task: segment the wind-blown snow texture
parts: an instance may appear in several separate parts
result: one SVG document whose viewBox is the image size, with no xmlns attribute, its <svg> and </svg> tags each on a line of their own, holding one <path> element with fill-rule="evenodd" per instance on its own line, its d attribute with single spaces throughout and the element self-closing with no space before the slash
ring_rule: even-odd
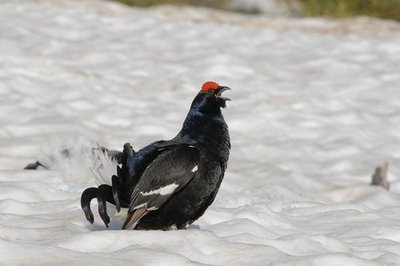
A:
<svg viewBox="0 0 400 266">
<path fill-rule="evenodd" d="M 0 238 L 0 264 L 25 264 L 168 265 L 206 264 L 217 265 L 400 265 L 400 35 L 397 23 L 362 19 L 343 21 L 253 18 L 204 10 L 161 8 L 147 10 L 129 9 L 109 2 L 67 1 L 2 1 L 0 6 L 0 170 Z M 98 144 L 118 150 L 128 140 L 137 149 L 154 140 L 171 138 L 178 132 L 191 102 L 201 85 L 205 80 L 215 80 L 234 89 L 229 95 L 232 99 L 224 113 L 231 132 L 232 150 L 227 172 L 216 200 L 206 213 L 187 230 L 173 231 L 119 231 L 123 215 L 112 217 L 111 230 L 104 229 L 93 202 L 96 219 L 94 226 L 86 222 L 78 201 L 83 189 L 96 183 L 94 173 L 99 164 L 89 148 Z M 375 166 L 385 160 L 390 163 L 389 176 L 392 190 L 368 186 Z M 24 165 L 38 158 L 52 166 L 53 170 L 20 171 Z M 66 148 L 70 149 L 67 159 L 59 152 Z"/>
</svg>

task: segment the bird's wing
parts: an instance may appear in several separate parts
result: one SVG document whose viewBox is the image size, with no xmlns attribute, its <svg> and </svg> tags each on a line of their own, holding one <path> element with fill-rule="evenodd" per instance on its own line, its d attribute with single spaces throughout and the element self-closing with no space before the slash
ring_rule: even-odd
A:
<svg viewBox="0 0 400 266">
<path fill-rule="evenodd" d="M 200 159 L 200 154 L 198 150 L 192 146 L 184 145 L 175 145 L 167 148 L 148 165 L 141 177 L 131 196 L 131 201 L 127 218 L 122 229 L 126 229 L 130 227 L 151 211 L 159 209 L 170 197 L 190 182 L 197 172 Z"/>
</svg>

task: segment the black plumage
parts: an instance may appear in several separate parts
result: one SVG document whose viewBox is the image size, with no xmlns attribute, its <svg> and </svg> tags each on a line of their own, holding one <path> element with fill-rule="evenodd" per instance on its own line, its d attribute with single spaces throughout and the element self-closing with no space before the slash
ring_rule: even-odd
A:
<svg viewBox="0 0 400 266">
<path fill-rule="evenodd" d="M 223 178 L 229 157 L 230 143 L 228 128 L 220 109 L 225 106 L 228 99 L 221 96 L 222 92 L 230 88 L 220 86 L 214 82 L 206 82 L 193 101 L 181 130 L 176 137 L 168 141 L 156 141 L 135 153 L 129 144 L 125 144 L 123 153 L 118 157 L 122 163 L 122 167 L 118 167 L 118 175 L 112 177 L 112 186 L 104 185 L 99 187 L 96 195 L 93 187 L 84 191 L 81 200 L 82 207 L 88 220 L 93 222 L 93 216 L 90 210 L 90 199 L 97 197 L 101 216 L 106 225 L 110 222 L 105 207 L 105 201 L 115 204 L 118 210 L 122 207 L 129 207 L 128 216 L 122 229 L 132 228 L 139 229 L 167 229 L 171 227 L 184 228 L 200 217 L 214 200 Z M 108 190 L 103 186 L 109 186 Z"/>
</svg>

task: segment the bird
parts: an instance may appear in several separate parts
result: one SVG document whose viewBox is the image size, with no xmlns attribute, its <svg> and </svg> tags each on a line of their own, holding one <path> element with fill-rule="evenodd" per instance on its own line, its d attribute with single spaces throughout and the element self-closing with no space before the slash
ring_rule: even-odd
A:
<svg viewBox="0 0 400 266">
<path fill-rule="evenodd" d="M 117 175 L 112 175 L 112 185 L 103 184 L 96 188 L 92 187 L 85 190 L 81 197 L 81 206 L 86 217 L 92 224 L 94 220 L 90 207 L 90 201 L 97 197 L 100 216 L 107 227 L 110 220 L 106 208 L 106 201 L 115 205 L 118 212 L 121 207 L 128 208 L 127 216 L 121 229 L 150 230 L 184 229 L 203 215 L 206 210 L 213 202 L 221 185 L 227 166 L 231 147 L 228 126 L 223 116 L 221 109 L 226 107 L 226 102 L 231 100 L 221 95 L 230 88 L 226 86 L 220 86 L 216 81 L 207 81 L 202 86 L 192 103 L 179 133 L 173 139 L 156 141 L 135 152 L 129 143 L 125 144 L 122 153 L 118 154 L 119 162 L 122 166 L 117 166 Z"/>
</svg>

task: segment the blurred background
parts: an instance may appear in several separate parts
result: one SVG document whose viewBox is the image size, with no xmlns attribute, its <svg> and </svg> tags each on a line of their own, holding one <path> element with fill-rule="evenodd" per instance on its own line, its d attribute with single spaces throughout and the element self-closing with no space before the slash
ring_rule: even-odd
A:
<svg viewBox="0 0 400 266">
<path fill-rule="evenodd" d="M 211 0 L 125 0 L 114 0 L 128 5 L 144 7 L 163 4 L 184 5 L 193 5 L 251 14 L 263 14 L 287 16 L 316 16 L 339 17 L 368 16 L 389 19 L 400 20 L 400 0 L 246 0 L 219 0 L 215 1 Z"/>
</svg>

